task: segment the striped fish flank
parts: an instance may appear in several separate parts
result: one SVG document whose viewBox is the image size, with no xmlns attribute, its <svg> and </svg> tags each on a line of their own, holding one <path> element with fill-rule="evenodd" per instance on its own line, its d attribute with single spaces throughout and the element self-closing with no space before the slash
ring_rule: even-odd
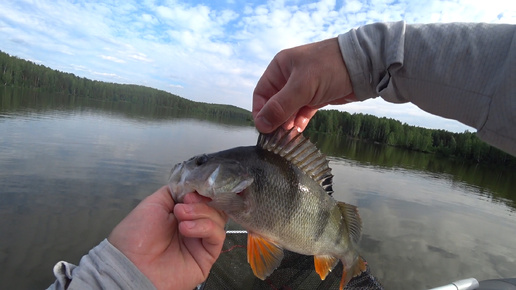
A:
<svg viewBox="0 0 516 290">
<path fill-rule="evenodd" d="M 361 236 L 361 222 L 356 206 L 337 201 L 332 197 L 333 189 L 333 177 L 327 158 L 318 150 L 316 146 L 296 130 L 279 129 L 270 134 L 260 134 L 256 146 L 238 147 L 215 153 L 198 155 L 173 167 L 169 183 L 172 195 L 176 202 L 180 202 L 186 193 L 194 191 L 212 199 L 210 205 L 224 212 L 248 231 L 248 261 L 256 276 L 263 280 L 278 267 L 283 257 L 283 249 L 306 255 L 314 255 L 315 270 L 323 280 L 340 260 L 344 267 L 340 286 L 342 290 L 352 277 L 359 274 L 366 269 L 365 263 L 358 254 L 358 246 Z"/>
</svg>

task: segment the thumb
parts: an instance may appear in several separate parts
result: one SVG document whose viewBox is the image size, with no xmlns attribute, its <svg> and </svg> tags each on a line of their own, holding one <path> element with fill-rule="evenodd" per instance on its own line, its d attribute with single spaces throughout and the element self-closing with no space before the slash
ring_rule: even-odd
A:
<svg viewBox="0 0 516 290">
<path fill-rule="evenodd" d="M 300 109 L 308 104 L 311 98 L 308 92 L 311 90 L 299 90 L 299 86 L 292 84 L 292 77 L 282 89 L 267 101 L 255 117 L 255 125 L 258 130 L 263 133 L 270 133 L 283 124 L 293 116 L 296 116 Z"/>
</svg>

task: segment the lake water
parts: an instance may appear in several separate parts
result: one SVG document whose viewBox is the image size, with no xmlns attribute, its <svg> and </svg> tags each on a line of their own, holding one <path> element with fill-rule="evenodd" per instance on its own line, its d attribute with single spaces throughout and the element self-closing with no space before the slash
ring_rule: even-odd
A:
<svg viewBox="0 0 516 290">
<path fill-rule="evenodd" d="M 0 268 L 0 284 L 2 289 L 42 289 L 53 283 L 52 266 L 61 259 L 77 264 L 80 257 L 106 237 L 114 226 L 143 198 L 167 182 L 170 169 L 174 164 L 199 153 L 218 151 L 236 146 L 256 144 L 257 133 L 253 127 L 173 117 L 164 109 L 140 108 L 136 105 L 101 103 L 78 99 L 69 100 L 56 96 L 45 96 L 27 92 L 13 92 L 0 88 Z M 516 174 L 514 170 L 459 163 L 425 154 L 321 135 L 310 136 L 329 157 L 334 176 L 335 199 L 358 205 L 363 222 L 362 254 L 368 262 L 373 273 L 387 289 L 422 289 L 439 286 L 459 279 L 474 277 L 480 280 L 516 276 Z"/>
</svg>

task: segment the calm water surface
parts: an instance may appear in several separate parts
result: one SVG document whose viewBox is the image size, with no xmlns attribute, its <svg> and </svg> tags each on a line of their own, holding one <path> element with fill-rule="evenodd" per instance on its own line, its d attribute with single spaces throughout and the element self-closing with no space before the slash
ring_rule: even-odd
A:
<svg viewBox="0 0 516 290">
<path fill-rule="evenodd" d="M 0 89 L 0 265 L 0 283 L 4 289 L 29 289 L 44 288 L 53 282 L 52 266 L 61 259 L 77 264 L 81 256 L 107 236 L 113 227 L 143 198 L 165 183 L 172 165 L 199 153 L 217 151 L 237 146 L 255 144 L 257 136 L 255 128 L 190 119 L 175 118 L 163 111 L 147 110 L 126 104 L 102 104 L 86 101 L 64 102 L 58 98 L 29 98 L 2 94 Z M 516 175 L 514 170 L 459 164 L 427 155 L 342 139 L 332 139 L 325 136 L 312 136 L 322 150 L 330 156 L 336 199 L 358 205 L 363 221 L 362 255 L 367 259 L 374 274 L 387 289 L 423 289 L 470 277 L 484 279 L 516 276 L 516 221 L 515 202 Z"/>
</svg>

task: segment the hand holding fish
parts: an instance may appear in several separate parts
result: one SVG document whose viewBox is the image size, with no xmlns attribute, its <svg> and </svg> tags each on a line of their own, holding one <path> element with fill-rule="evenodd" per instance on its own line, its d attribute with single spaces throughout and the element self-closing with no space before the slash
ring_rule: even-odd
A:
<svg viewBox="0 0 516 290">
<path fill-rule="evenodd" d="M 257 129 L 263 133 L 269 133 L 284 123 L 287 130 L 294 126 L 304 129 L 317 110 L 329 104 L 343 104 L 356 100 L 353 91 L 349 75 L 341 54 L 337 38 L 334 38 L 309 44 L 281 51 L 275 56 L 258 82 L 253 94 L 253 115 Z"/>
<path fill-rule="evenodd" d="M 132 261 L 141 272 L 159 289 L 192 289 L 206 279 L 213 264 L 219 256 L 225 237 L 224 225 L 226 221 L 226 216 L 205 204 L 208 199 L 192 193 L 186 195 L 182 204 L 175 204 L 166 185 L 145 199 L 121 222 L 117 225 L 108 238 L 109 242 L 113 245 Z"/>
</svg>

